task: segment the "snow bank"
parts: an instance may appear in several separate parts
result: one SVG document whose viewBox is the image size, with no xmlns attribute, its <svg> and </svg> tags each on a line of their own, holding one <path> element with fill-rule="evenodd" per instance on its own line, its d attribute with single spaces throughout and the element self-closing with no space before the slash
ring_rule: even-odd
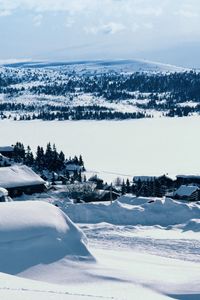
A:
<svg viewBox="0 0 200 300">
<path fill-rule="evenodd" d="M 193 219 L 188 222 L 182 227 L 183 231 L 187 231 L 200 232 L 200 219 Z"/>
<path fill-rule="evenodd" d="M 86 240 L 85 236 L 60 209 L 48 203 L 36 201 L 28 201 L 26 202 L 22 202 L 2 203 L 0 209 L 0 272 L 15 274 L 20 272 L 32 266 L 39 264 L 48 264 L 66 256 L 90 257 L 90 254 L 85 245 Z"/>
<path fill-rule="evenodd" d="M 200 210 L 199 204 L 183 203 L 168 198 L 164 199 L 157 198 L 136 198 L 132 196 L 123 196 L 111 204 L 98 203 L 82 204 L 72 205 L 68 204 L 63 208 L 73 221 L 79 223 L 96 223 L 105 222 L 118 225 L 138 225 L 138 224 L 146 226 L 156 225 L 165 226 L 185 223 L 191 221 L 189 220 L 199 218 Z"/>
</svg>

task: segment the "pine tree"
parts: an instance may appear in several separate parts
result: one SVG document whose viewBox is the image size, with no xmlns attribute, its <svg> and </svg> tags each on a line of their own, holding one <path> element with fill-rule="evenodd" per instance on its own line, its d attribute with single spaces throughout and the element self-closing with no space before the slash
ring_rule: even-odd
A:
<svg viewBox="0 0 200 300">
<path fill-rule="evenodd" d="M 31 166 L 34 164 L 34 159 L 33 154 L 29 145 L 27 148 L 26 154 L 25 152 L 25 157 L 24 162 L 26 165 Z"/>
<path fill-rule="evenodd" d="M 79 164 L 80 166 L 84 166 L 84 161 L 83 163 L 82 155 L 80 155 L 79 158 Z"/>
<path fill-rule="evenodd" d="M 50 142 L 49 142 L 46 147 L 46 149 L 44 157 L 45 166 L 48 170 L 52 171 L 51 162 L 52 164 L 52 151 L 53 153 L 52 148 Z"/>
<path fill-rule="evenodd" d="M 130 193 L 131 189 L 130 188 L 130 182 L 128 178 L 126 181 L 126 192 L 129 193 Z"/>
<path fill-rule="evenodd" d="M 14 158 L 16 162 L 24 162 L 25 156 L 25 149 L 23 144 L 19 142 L 18 141 L 14 147 Z"/>
<path fill-rule="evenodd" d="M 44 151 L 43 147 L 38 146 L 37 149 L 35 162 L 37 167 L 39 170 L 43 170 L 45 167 L 45 160 Z"/>
<path fill-rule="evenodd" d="M 82 174 L 80 170 L 78 173 L 77 181 L 78 180 L 80 182 L 82 182 Z"/>
<path fill-rule="evenodd" d="M 121 192 L 123 196 L 126 192 L 126 186 L 124 180 L 123 180 L 121 188 Z"/>
</svg>

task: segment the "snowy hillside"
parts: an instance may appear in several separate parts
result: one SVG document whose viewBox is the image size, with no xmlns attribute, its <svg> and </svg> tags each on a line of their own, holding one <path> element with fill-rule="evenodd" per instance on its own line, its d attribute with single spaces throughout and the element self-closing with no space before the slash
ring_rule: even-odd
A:
<svg viewBox="0 0 200 300">
<path fill-rule="evenodd" d="M 78 120 L 82 119 L 86 120 L 90 119 L 98 120 L 135 119 L 148 118 L 156 116 L 188 116 L 196 113 L 200 114 L 199 95 L 199 89 L 200 73 L 196 71 L 174 66 L 146 61 L 138 60 L 115 60 L 111 61 L 50 62 L 28 62 L 5 65 L 0 68 L 0 115 L 1 119 L 10 118 L 16 120 L 29 120 L 33 119 L 52 120 Z"/>
</svg>

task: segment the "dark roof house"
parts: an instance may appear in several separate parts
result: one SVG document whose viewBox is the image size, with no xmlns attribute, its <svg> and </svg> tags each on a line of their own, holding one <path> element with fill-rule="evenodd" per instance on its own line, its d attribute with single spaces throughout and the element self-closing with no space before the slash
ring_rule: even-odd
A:
<svg viewBox="0 0 200 300">
<path fill-rule="evenodd" d="M 2 155 L 7 157 L 12 158 L 14 153 L 14 147 L 12 146 L 1 146 L 0 149 L 0 154 L 2 154 Z"/>
</svg>

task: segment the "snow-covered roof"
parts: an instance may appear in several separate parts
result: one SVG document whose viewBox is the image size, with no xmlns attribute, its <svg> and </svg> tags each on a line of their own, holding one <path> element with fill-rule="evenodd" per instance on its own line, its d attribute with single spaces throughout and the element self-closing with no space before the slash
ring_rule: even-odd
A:
<svg viewBox="0 0 200 300">
<path fill-rule="evenodd" d="M 4 188 L 0 187 L 0 197 L 7 196 L 8 196 L 8 191 Z"/>
<path fill-rule="evenodd" d="M 83 167 L 79 165 L 73 163 L 71 164 L 67 164 L 65 168 L 67 169 L 65 170 L 72 171 L 79 171 L 83 169 Z"/>
<path fill-rule="evenodd" d="M 46 182 L 30 168 L 24 165 L 12 165 L 14 166 L 0 168 L 0 187 L 7 188 L 20 187 L 24 186 L 44 184 Z"/>
<path fill-rule="evenodd" d="M 154 180 L 163 178 L 171 180 L 174 180 L 168 176 L 164 174 L 165 175 L 157 176 L 134 176 L 134 181 L 136 181 L 136 182 L 140 180 L 140 181 L 145 182 Z"/>
<path fill-rule="evenodd" d="M 0 148 L 0 152 L 13 152 L 14 151 L 14 147 L 12 146 L 1 146 Z"/>
<path fill-rule="evenodd" d="M 145 182 L 154 180 L 158 177 L 154 176 L 135 176 L 134 179 L 134 181 L 140 181 L 138 180 Z"/>
<path fill-rule="evenodd" d="M 178 178 L 189 179 L 200 179 L 200 175 L 177 175 L 176 177 Z"/>
<path fill-rule="evenodd" d="M 200 187 L 190 185 L 190 186 L 185 185 L 181 185 L 175 192 L 175 195 L 182 197 L 186 196 L 190 196 L 195 192 L 200 189 L 198 188 Z"/>
</svg>

